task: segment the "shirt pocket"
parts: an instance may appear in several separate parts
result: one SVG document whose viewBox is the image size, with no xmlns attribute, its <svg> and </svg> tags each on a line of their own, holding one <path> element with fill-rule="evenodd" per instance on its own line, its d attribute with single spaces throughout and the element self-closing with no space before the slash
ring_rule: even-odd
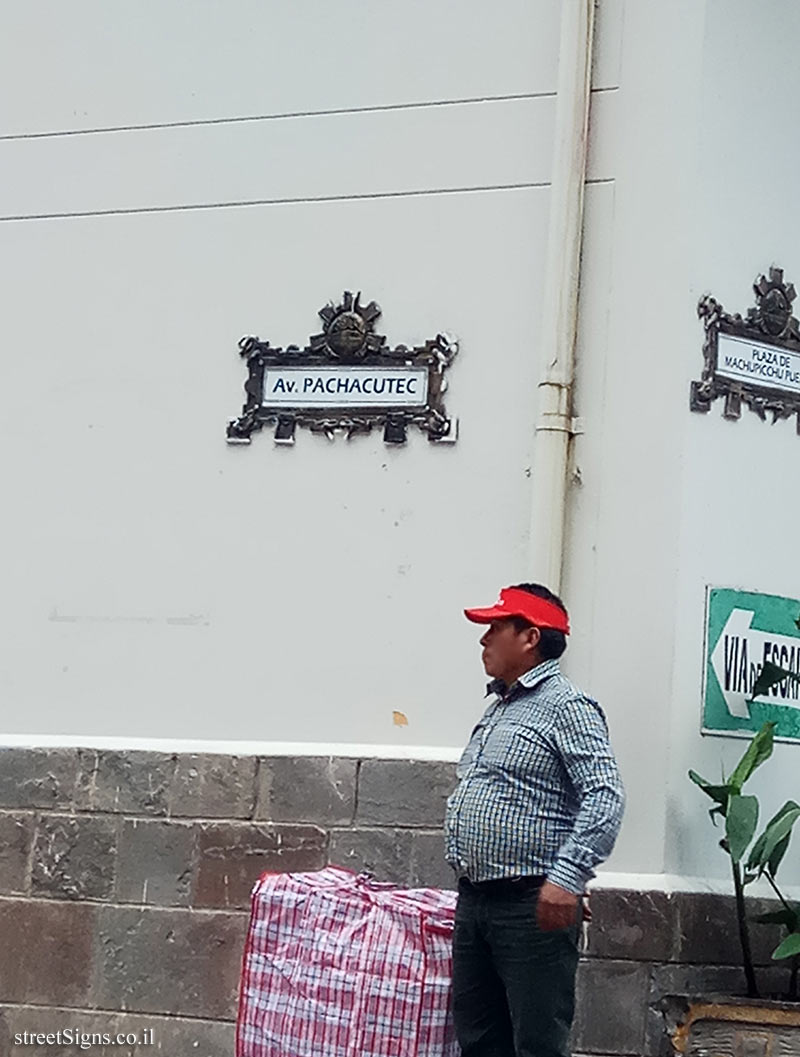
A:
<svg viewBox="0 0 800 1057">
<path fill-rule="evenodd" d="M 486 741 L 484 752 L 484 758 L 487 766 L 492 770 L 513 778 L 528 781 L 546 767 L 550 752 L 546 740 L 542 734 L 525 724 L 511 721 L 500 724 L 492 731 Z"/>
</svg>

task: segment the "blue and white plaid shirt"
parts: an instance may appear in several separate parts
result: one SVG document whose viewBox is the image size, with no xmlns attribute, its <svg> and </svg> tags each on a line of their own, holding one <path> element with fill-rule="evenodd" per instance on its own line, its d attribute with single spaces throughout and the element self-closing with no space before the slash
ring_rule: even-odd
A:
<svg viewBox="0 0 800 1057">
<path fill-rule="evenodd" d="M 599 705 L 575 688 L 561 672 L 557 660 L 549 660 L 528 671 L 507 690 L 499 680 L 489 684 L 489 691 L 498 694 L 474 730 L 456 771 L 459 784 L 448 800 L 445 825 L 447 859 L 456 871 L 476 882 L 520 875 L 541 875 L 568 891 L 580 893 L 594 873 L 594 867 L 611 853 L 621 822 L 624 805 L 624 790 L 609 740 L 605 717 Z"/>
</svg>

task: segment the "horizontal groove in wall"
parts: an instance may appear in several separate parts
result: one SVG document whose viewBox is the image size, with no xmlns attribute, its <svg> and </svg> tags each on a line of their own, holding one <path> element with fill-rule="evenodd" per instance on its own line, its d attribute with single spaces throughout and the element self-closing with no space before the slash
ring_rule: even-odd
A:
<svg viewBox="0 0 800 1057">
<path fill-rule="evenodd" d="M 146 913 L 170 914 L 177 913 L 183 916 L 208 917 L 223 915 L 241 916 L 249 913 L 249 907 L 211 907 L 179 906 L 160 904 L 127 903 L 113 899 L 103 900 L 83 897 L 79 899 L 67 898 L 60 899 L 48 895 L 16 893 L 1 893 L 0 898 L 0 905 L 16 903 L 33 903 L 41 905 L 78 908 L 88 906 L 111 910 L 115 908 L 126 910 L 134 909 Z"/>
<path fill-rule="evenodd" d="M 55 129 L 43 131 L 0 134 L 0 142 L 20 140 L 99 135 L 126 132 L 253 123 L 368 113 L 386 113 L 395 111 L 440 108 L 468 104 L 502 102 L 555 98 L 556 92 L 533 92 L 516 94 L 494 95 L 357 107 L 303 110 L 274 113 L 214 118 L 102 126 L 94 128 Z M 592 88 L 592 97 L 619 91 L 616 86 Z"/>
<path fill-rule="evenodd" d="M 0 134 L 0 142 L 18 140 L 100 135 L 112 133 L 241 124 L 309 118 L 419 110 L 469 104 L 520 101 L 524 100 L 554 98 L 555 92 L 539 92 L 535 93 L 496 95 L 344 108 L 317 109 L 228 117 L 133 124 L 82 129 L 70 129 Z M 599 89 L 596 91 L 607 91 L 615 89 Z"/>
<path fill-rule="evenodd" d="M 550 188 L 548 183 L 535 184 L 531 183 L 469 188 L 432 189 L 424 191 L 342 196 L 322 196 L 318 198 L 296 199 L 257 200 L 242 202 L 224 202 L 187 206 L 164 207 L 63 213 L 0 216 L 0 223 L 45 220 L 172 213 L 246 208 L 278 205 L 319 204 L 342 202 L 468 194 L 489 193 L 522 190 L 536 190 Z M 610 186 L 614 183 L 613 179 L 586 181 L 586 187 Z"/>
<path fill-rule="evenodd" d="M 0 1000 L 0 1008 L 7 1011 L 48 1010 L 58 1013 L 73 1014 L 86 1014 L 93 1017 L 98 1016 L 106 1016 L 114 1018 L 126 1017 L 166 1022 L 172 1021 L 191 1022 L 199 1025 L 236 1024 L 234 1019 L 227 1020 L 223 1018 L 213 1019 L 206 1017 L 199 1017 L 184 1013 L 174 1013 L 170 1014 L 145 1012 L 123 1009 L 118 1009 L 77 1005 L 73 1006 L 57 1005 L 47 1002 L 11 1002 Z"/>
<path fill-rule="evenodd" d="M 324 196 L 304 198 L 265 199 L 235 202 L 218 202 L 193 205 L 101 210 L 94 211 L 13 215 L 0 217 L 0 222 L 61 219 L 184 212 L 206 211 L 220 209 L 232 209 L 279 205 L 293 205 L 436 196 L 548 188 L 548 183 L 515 184 L 477 187 L 430 189 L 422 191 L 394 192 L 356 195 Z"/>
</svg>

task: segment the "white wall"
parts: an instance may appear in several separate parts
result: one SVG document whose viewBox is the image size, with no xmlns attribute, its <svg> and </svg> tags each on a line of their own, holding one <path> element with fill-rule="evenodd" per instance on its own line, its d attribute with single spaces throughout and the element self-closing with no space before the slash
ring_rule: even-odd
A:
<svg viewBox="0 0 800 1057">
<path fill-rule="evenodd" d="M 717 404 L 708 415 L 688 415 L 683 439 L 682 528 L 677 609 L 688 617 L 676 627 L 672 773 L 669 800 L 675 839 L 668 852 L 674 870 L 686 873 L 722 872 L 724 864 L 707 827 L 700 829 L 691 823 L 698 813 L 696 797 L 685 778 L 686 766 L 717 776 L 723 764 L 728 773 L 745 746 L 734 739 L 696 737 L 702 652 L 702 613 L 704 584 L 732 585 L 800 599 L 800 568 L 795 561 L 798 493 L 792 484 L 800 455 L 800 442 L 794 420 L 767 425 L 746 409 L 737 423 L 724 420 Z M 701 103 L 698 116 L 702 135 L 698 150 L 691 278 L 694 299 L 709 291 L 731 312 L 744 312 L 755 303 L 751 282 L 774 263 L 783 266 L 788 281 L 800 279 L 800 218 L 791 203 L 800 159 L 800 143 L 791 130 L 787 110 L 793 110 L 800 91 L 794 48 L 800 34 L 800 9 L 788 0 L 758 6 L 710 0 L 707 6 Z M 777 745 L 774 760 L 753 779 L 752 789 L 762 797 L 765 820 L 788 798 L 800 795 L 797 745 Z M 783 868 L 786 877 L 800 865 L 800 852 L 795 846 Z"/>
<path fill-rule="evenodd" d="M 2 43 L 0 173 L 3 410 L 8 552 L 14 556 L 3 614 L 6 660 L 1 673 L 5 735 L 152 737 L 452 747 L 462 742 L 481 703 L 482 677 L 474 635 L 459 609 L 494 595 L 498 584 L 525 572 L 531 502 L 529 467 L 558 49 L 558 3 L 499 3 L 405 5 L 220 3 L 15 5 Z M 224 425 L 241 410 L 245 372 L 235 349 L 240 334 L 255 333 L 275 344 L 302 343 L 320 328 L 316 310 L 356 288 L 385 307 L 378 328 L 394 343 L 418 343 L 444 329 L 459 333 L 463 351 L 450 373 L 449 409 L 463 424 L 457 446 L 434 448 L 418 433 L 403 451 L 387 449 L 378 435 L 333 444 L 300 430 L 294 450 L 275 449 L 268 430 L 247 449 L 225 447 Z M 614 61 L 613 34 L 598 63 L 598 85 Z M 593 163 L 592 180 L 605 179 L 602 150 Z M 393 710 L 406 713 L 408 727 L 394 725 Z"/>
<path fill-rule="evenodd" d="M 571 544 L 564 593 L 572 608 L 574 630 L 568 668 L 600 698 L 607 710 L 628 793 L 627 819 L 610 867 L 620 872 L 662 873 L 667 832 L 665 790 L 669 781 L 672 659 L 678 556 L 674 550 L 682 515 L 675 500 L 680 484 L 680 463 L 674 439 L 688 415 L 688 391 L 681 360 L 684 351 L 692 369 L 697 336 L 693 331 L 694 302 L 686 292 L 686 261 L 690 225 L 685 213 L 690 196 L 687 163 L 696 125 L 694 83 L 701 63 L 702 5 L 688 0 L 672 5 L 626 4 L 619 84 L 607 138 L 614 144 L 614 183 L 589 195 L 581 292 L 581 323 L 577 352 L 576 411 L 584 420 L 585 433 L 575 441 L 574 463 L 580 482 L 573 485 L 570 502 Z M 689 321 L 690 343 L 681 345 L 685 317 Z"/>
<path fill-rule="evenodd" d="M 689 412 L 689 385 L 702 371 L 703 328 L 695 313 L 699 296 L 711 292 L 731 312 L 745 312 L 754 302 L 751 282 L 774 263 L 783 264 L 788 280 L 800 278 L 800 222 L 791 203 L 800 150 L 788 116 L 799 89 L 793 50 L 800 31 L 800 10 L 789 0 L 756 6 L 748 2 L 685 2 L 672 5 L 627 4 L 616 120 L 609 129 L 618 160 L 614 184 L 588 210 L 577 401 L 587 427 L 574 452 L 582 482 L 571 494 L 572 546 L 566 592 L 576 627 L 569 661 L 615 714 L 615 737 L 630 796 L 626 824 L 611 866 L 621 871 L 662 871 L 707 883 L 726 879 L 728 868 L 707 815 L 707 802 L 686 777 L 690 766 L 713 779 L 730 770 L 744 749 L 742 740 L 700 736 L 705 586 L 727 585 L 800 598 L 800 572 L 793 561 L 799 504 L 792 474 L 800 449 L 793 420 L 767 426 L 746 409 L 736 424 L 722 419 L 721 401 L 706 416 Z M 796 745 L 778 745 L 773 762 L 751 784 L 763 798 L 765 818 L 790 796 L 798 798 Z"/>
</svg>

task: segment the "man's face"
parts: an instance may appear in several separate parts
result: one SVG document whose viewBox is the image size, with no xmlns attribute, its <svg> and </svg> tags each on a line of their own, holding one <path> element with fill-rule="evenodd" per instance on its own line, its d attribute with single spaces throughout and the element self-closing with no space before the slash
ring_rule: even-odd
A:
<svg viewBox="0 0 800 1057">
<path fill-rule="evenodd" d="M 538 628 L 532 627 L 517 631 L 511 619 L 498 619 L 491 622 L 480 641 L 483 648 L 482 658 L 485 671 L 490 677 L 502 679 L 508 686 L 537 663 L 537 649 L 540 633 Z"/>
</svg>

